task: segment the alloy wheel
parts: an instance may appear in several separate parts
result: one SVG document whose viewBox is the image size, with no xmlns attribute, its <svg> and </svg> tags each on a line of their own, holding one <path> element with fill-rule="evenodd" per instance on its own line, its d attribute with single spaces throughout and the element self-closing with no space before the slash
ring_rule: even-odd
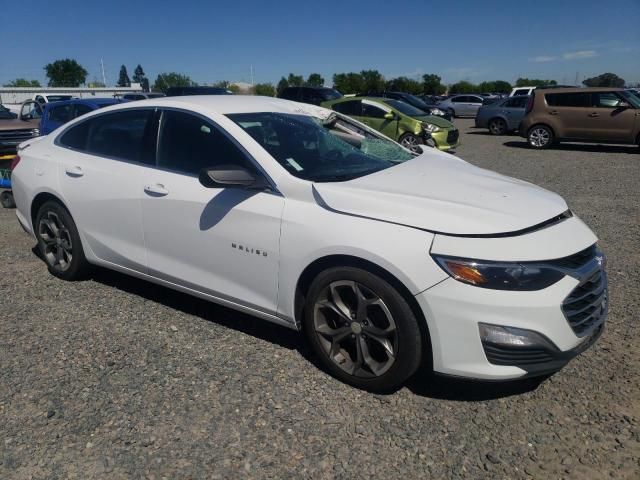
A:
<svg viewBox="0 0 640 480">
<path fill-rule="evenodd" d="M 410 150 L 413 152 L 420 153 L 420 150 L 418 146 L 419 143 L 417 138 L 415 136 L 411 135 L 406 135 L 401 141 L 401 145 Z"/>
<path fill-rule="evenodd" d="M 532 146 L 540 148 L 545 146 L 549 143 L 550 139 L 550 134 L 546 129 L 542 128 L 536 128 L 530 132 L 529 137 L 529 141 Z"/>
<path fill-rule="evenodd" d="M 38 234 L 44 245 L 43 252 L 45 258 L 50 267 L 57 269 L 61 271 L 65 271 L 70 267 L 73 253 L 71 234 L 58 215 L 52 211 L 47 211 L 45 215 L 41 217 L 38 227 Z"/>
<path fill-rule="evenodd" d="M 350 375 L 362 378 L 379 377 L 389 370 L 395 361 L 398 347 L 397 327 L 390 310 L 381 298 L 370 289 L 357 281 L 333 281 L 321 292 L 314 306 L 314 330 L 325 353 L 337 366 Z"/>
</svg>

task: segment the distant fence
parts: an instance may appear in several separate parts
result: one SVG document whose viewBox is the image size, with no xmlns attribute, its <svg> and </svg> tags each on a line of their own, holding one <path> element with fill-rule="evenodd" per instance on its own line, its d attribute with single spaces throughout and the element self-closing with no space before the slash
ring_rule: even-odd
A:
<svg viewBox="0 0 640 480">
<path fill-rule="evenodd" d="M 85 87 L 73 88 L 26 87 L 0 87 L 0 103 L 5 105 L 14 104 L 20 104 L 25 101 L 31 99 L 38 94 L 52 95 L 56 94 L 67 95 L 72 95 L 80 98 L 103 97 L 112 97 L 120 94 L 143 91 L 137 83 L 130 87 L 94 88 Z"/>
</svg>

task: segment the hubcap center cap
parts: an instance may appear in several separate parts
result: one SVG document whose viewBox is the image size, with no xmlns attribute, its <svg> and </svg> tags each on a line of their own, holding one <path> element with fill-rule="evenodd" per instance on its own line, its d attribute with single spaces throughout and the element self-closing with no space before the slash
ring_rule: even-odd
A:
<svg viewBox="0 0 640 480">
<path fill-rule="evenodd" d="M 357 322 L 353 322 L 350 326 L 353 333 L 355 334 L 359 334 L 362 332 L 362 328 L 361 324 Z"/>
</svg>

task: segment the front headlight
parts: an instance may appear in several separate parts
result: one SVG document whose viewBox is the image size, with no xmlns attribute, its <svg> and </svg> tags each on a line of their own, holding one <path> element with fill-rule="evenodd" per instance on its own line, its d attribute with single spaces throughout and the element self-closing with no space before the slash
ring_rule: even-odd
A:
<svg viewBox="0 0 640 480">
<path fill-rule="evenodd" d="M 439 128 L 435 125 L 427 123 L 424 123 L 423 126 L 424 130 L 430 133 L 433 133 L 439 131 Z"/>
<path fill-rule="evenodd" d="M 453 278 L 461 282 L 483 288 L 502 290 L 529 291 L 540 290 L 548 287 L 559 281 L 565 274 L 558 270 L 540 264 L 525 262 L 506 263 L 450 257 L 440 256 L 432 256 L 441 268 Z"/>
<path fill-rule="evenodd" d="M 433 115 L 442 116 L 446 115 L 444 114 L 446 113 L 442 110 L 437 108 L 432 108 L 430 113 Z"/>
</svg>

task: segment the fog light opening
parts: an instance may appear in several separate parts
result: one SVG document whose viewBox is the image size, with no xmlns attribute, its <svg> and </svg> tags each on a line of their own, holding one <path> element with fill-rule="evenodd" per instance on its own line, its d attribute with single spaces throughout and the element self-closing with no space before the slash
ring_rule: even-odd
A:
<svg viewBox="0 0 640 480">
<path fill-rule="evenodd" d="M 517 348 L 522 348 L 539 347 L 551 350 L 559 350 L 551 341 L 541 334 L 534 331 L 512 327 L 487 324 L 483 323 L 479 323 L 479 332 L 482 343 L 488 343 L 503 346 Z"/>
</svg>

